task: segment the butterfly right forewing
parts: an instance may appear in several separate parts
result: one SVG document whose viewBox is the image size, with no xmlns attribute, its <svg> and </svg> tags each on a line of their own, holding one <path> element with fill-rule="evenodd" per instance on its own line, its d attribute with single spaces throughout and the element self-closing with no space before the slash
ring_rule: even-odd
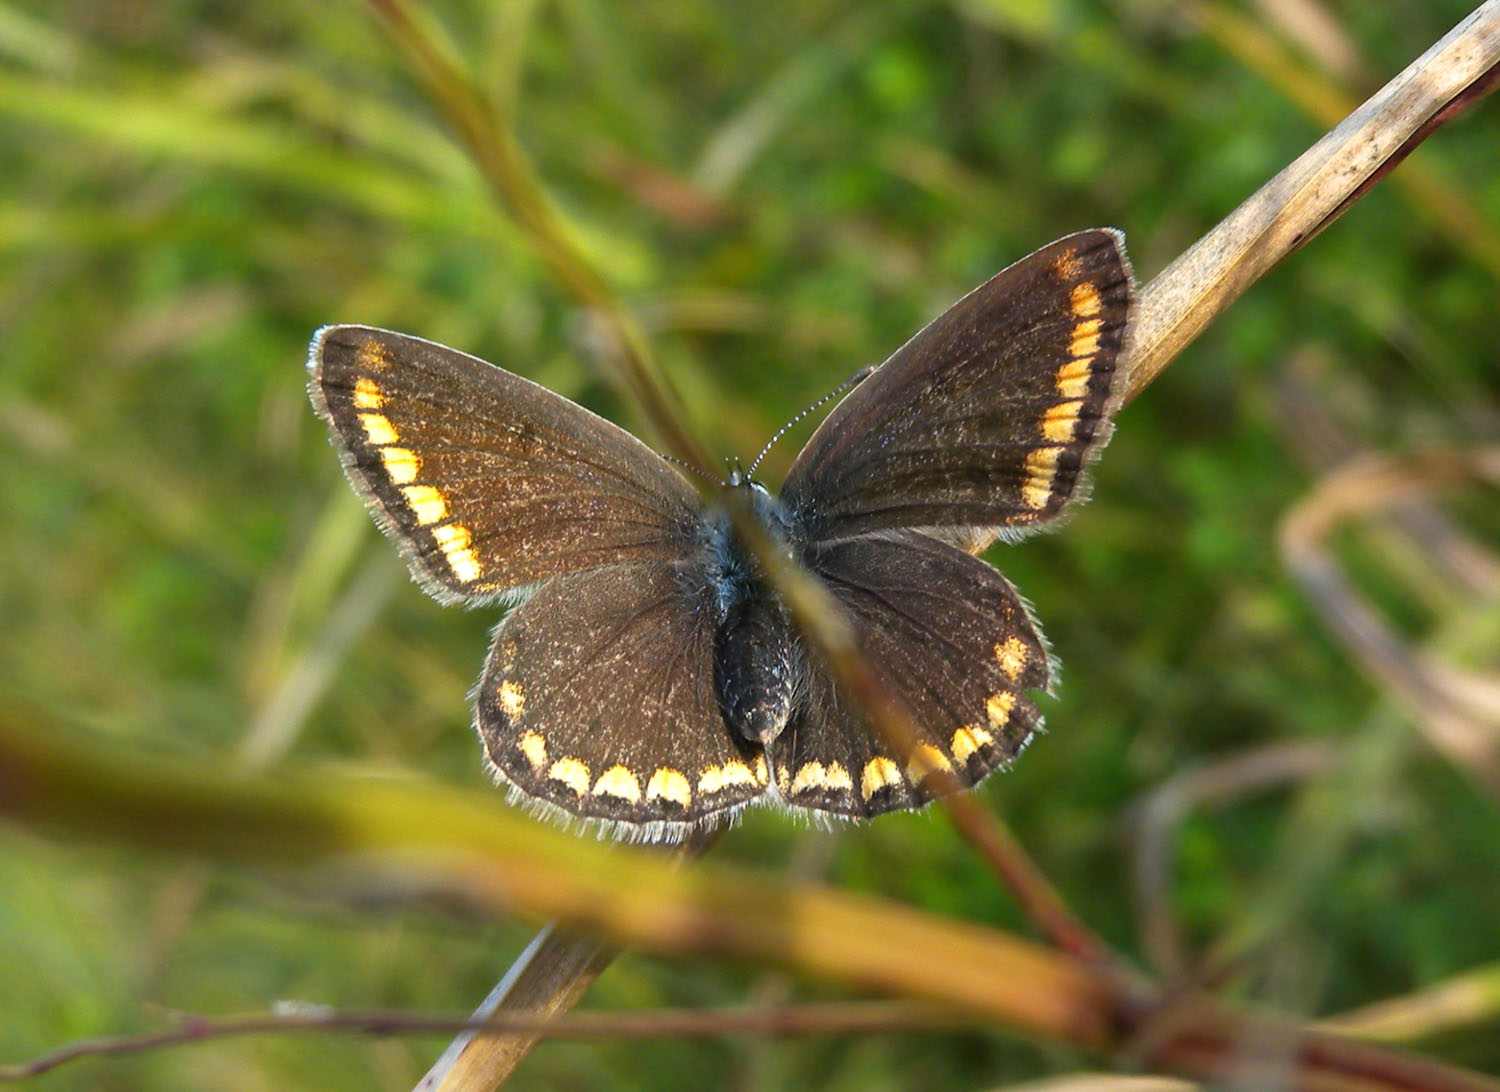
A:
<svg viewBox="0 0 1500 1092">
<path fill-rule="evenodd" d="M 441 600 L 476 602 L 561 574 L 642 561 L 679 562 L 695 549 L 703 513 L 698 494 L 676 469 L 626 431 L 553 392 L 477 358 L 422 339 L 363 326 L 331 326 L 319 331 L 309 360 L 311 400 L 330 426 L 350 480 L 368 501 L 383 529 L 399 542 L 419 583 Z"/>
</svg>

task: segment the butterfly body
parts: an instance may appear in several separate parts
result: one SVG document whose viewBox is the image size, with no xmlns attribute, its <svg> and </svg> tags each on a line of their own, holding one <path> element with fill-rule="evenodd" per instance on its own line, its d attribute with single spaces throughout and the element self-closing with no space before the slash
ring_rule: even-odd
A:
<svg viewBox="0 0 1500 1092">
<path fill-rule="evenodd" d="M 966 550 L 1048 525 L 1081 493 L 1082 472 L 1107 439 L 1123 387 L 1119 367 L 1132 289 L 1119 234 L 1101 229 L 1066 237 L 1016 263 L 954 305 L 859 383 L 824 420 L 792 465 L 778 496 L 738 471 L 707 502 L 677 470 L 628 433 L 519 376 L 434 343 L 365 326 L 326 327 L 313 342 L 311 399 L 329 424 L 349 477 L 406 554 L 415 577 L 439 599 L 475 604 L 505 596 L 515 605 L 498 628 L 475 694 L 475 722 L 492 772 L 523 801 L 635 838 L 676 838 L 758 801 L 855 818 L 923 804 L 935 793 L 934 768 L 966 786 L 1009 764 L 1042 726 L 1031 692 L 1051 689 L 1055 667 L 1028 607 L 1002 575 Z M 920 730 L 915 751 L 896 754 L 838 689 L 816 649 L 805 644 L 725 512 L 726 491 L 738 491 L 768 540 L 822 580 L 853 627 L 863 655 Z"/>
<path fill-rule="evenodd" d="M 796 634 L 779 599 L 768 584 L 750 550 L 741 542 L 731 526 L 725 506 L 721 501 L 710 519 L 713 528 L 711 568 L 720 611 L 714 642 L 714 680 L 720 708 L 730 729 L 747 741 L 763 747 L 773 742 L 785 727 L 793 709 L 794 696 L 800 676 L 800 652 Z M 796 548 L 793 529 L 776 499 L 762 484 L 734 473 L 724 490 L 743 493 L 747 508 L 769 541 L 791 554 Z"/>
</svg>

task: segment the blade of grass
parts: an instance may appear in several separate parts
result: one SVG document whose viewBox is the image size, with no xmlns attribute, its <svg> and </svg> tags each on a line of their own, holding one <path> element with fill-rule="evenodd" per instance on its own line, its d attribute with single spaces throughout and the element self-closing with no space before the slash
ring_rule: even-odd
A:
<svg viewBox="0 0 1500 1092">
<path fill-rule="evenodd" d="M 1239 1013 L 1200 996 L 1165 1000 L 1127 987 L 1097 967 L 995 930 L 808 883 L 779 883 L 708 861 L 683 870 L 647 852 L 590 843 L 494 807 L 490 795 L 352 777 L 333 771 L 285 771 L 273 783 L 227 775 L 220 764 L 157 761 L 67 742 L 67 733 L 22 727 L 12 713 L 0 716 L 0 815 L 31 830 L 285 873 L 295 869 L 303 882 L 364 897 L 438 899 L 491 913 L 521 911 L 555 916 L 574 927 L 660 953 L 726 956 L 814 975 L 860 989 L 936 1003 L 1019 1032 L 1109 1056 L 1125 1048 L 1141 1063 L 1191 1077 L 1214 1080 L 1240 1070 L 1244 1042 L 1278 1043 L 1277 1063 L 1300 1089 L 1424 1089 L 1436 1092 L 1497 1092 L 1500 1082 L 1426 1059 L 1333 1037 L 1276 1019 Z"/>
<path fill-rule="evenodd" d="M 0 113 L 12 115 L 26 125 L 44 124 L 142 156 L 166 158 L 235 171 L 385 219 L 476 235 L 509 252 L 521 245 L 513 230 L 473 194 L 465 201 L 461 179 L 436 188 L 431 180 L 374 167 L 368 158 L 341 151 L 327 142 L 312 141 L 291 127 L 229 116 L 201 108 L 190 101 L 81 85 L 62 85 L 51 80 L 0 68 Z"/>
<path fill-rule="evenodd" d="M 515 135 L 463 69 L 451 49 L 420 10 L 405 0 L 369 0 L 370 4 L 425 85 L 433 101 L 446 118 L 496 194 L 571 298 L 594 314 L 608 341 L 606 356 L 624 378 L 628 391 L 669 450 L 711 480 L 717 480 L 712 460 L 684 423 L 686 415 L 666 376 L 658 369 L 642 331 L 589 260 L 579 233 L 565 219 L 547 193 Z"/>
</svg>

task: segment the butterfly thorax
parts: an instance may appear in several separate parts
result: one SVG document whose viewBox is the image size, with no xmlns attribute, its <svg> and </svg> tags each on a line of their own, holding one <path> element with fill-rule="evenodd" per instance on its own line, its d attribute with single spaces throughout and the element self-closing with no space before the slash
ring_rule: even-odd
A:
<svg viewBox="0 0 1500 1092">
<path fill-rule="evenodd" d="M 710 523 L 713 578 L 720 612 L 714 647 L 715 685 L 720 707 L 730 727 L 746 741 L 767 745 L 779 735 L 791 716 L 797 677 L 796 663 L 800 648 L 781 602 L 767 583 L 754 557 L 734 533 L 727 517 L 721 512 Z M 790 524 L 777 500 L 760 484 L 735 472 L 725 490 L 742 490 L 748 498 L 752 513 L 772 540 L 790 546 Z"/>
</svg>

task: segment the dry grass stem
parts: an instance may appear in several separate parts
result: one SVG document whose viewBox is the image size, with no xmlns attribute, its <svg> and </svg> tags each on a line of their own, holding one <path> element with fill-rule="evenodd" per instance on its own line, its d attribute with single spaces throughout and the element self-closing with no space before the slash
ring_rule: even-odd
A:
<svg viewBox="0 0 1500 1092">
<path fill-rule="evenodd" d="M 1190 811 L 1204 804 L 1218 804 L 1324 772 L 1336 757 L 1336 748 L 1322 740 L 1281 744 L 1240 755 L 1173 777 L 1147 794 L 1136 808 L 1133 863 L 1134 882 L 1141 940 L 1155 970 L 1169 983 L 1182 981 L 1190 966 L 1171 898 L 1172 854 L 1176 827 Z"/>
<path fill-rule="evenodd" d="M 1431 658 L 1406 644 L 1352 586 L 1331 553 L 1327 540 L 1343 521 L 1394 507 L 1439 489 L 1479 478 L 1500 486 L 1500 447 L 1466 452 L 1437 452 L 1401 459 L 1370 456 L 1356 459 L 1324 478 L 1284 520 L 1279 538 L 1283 557 L 1310 601 L 1341 640 L 1349 647 L 1376 685 L 1400 698 L 1432 742 L 1495 795 L 1500 795 L 1500 732 L 1491 719 L 1477 716 L 1472 694 L 1486 691 L 1462 675 L 1468 685 L 1454 687 L 1455 674 L 1431 671 Z"/>
<path fill-rule="evenodd" d="M 1413 149 L 1413 140 L 1428 136 L 1433 119 L 1449 120 L 1454 102 L 1471 103 L 1465 96 L 1477 85 L 1488 91 L 1487 79 L 1500 63 L 1500 0 L 1486 2 L 1167 267 L 1141 293 L 1132 352 L 1128 399 L 1138 396 L 1205 327 L 1275 265 L 1326 227 L 1365 187 Z"/>
</svg>

